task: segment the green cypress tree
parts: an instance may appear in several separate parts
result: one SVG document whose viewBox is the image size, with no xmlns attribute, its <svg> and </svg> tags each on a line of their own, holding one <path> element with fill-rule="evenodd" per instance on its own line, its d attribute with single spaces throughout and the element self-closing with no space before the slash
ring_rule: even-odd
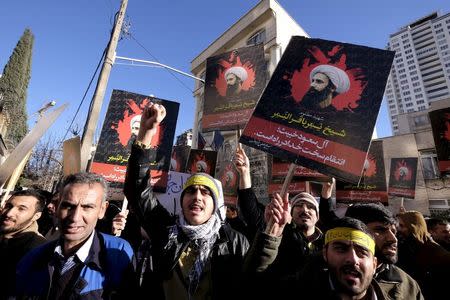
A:
<svg viewBox="0 0 450 300">
<path fill-rule="evenodd" d="M 31 71 L 32 51 L 34 37 L 30 29 L 26 28 L 23 34 L 4 68 L 2 76 L 0 79 L 0 106 L 9 114 L 10 120 L 6 136 L 7 140 L 16 146 L 28 132 L 26 106 L 27 90 L 30 78 Z"/>
</svg>

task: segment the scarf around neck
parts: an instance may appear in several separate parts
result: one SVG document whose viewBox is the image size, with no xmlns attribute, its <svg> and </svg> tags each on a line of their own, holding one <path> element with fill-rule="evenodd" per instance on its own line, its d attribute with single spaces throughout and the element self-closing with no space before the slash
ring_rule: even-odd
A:
<svg viewBox="0 0 450 300">
<path fill-rule="evenodd" d="M 180 228 L 188 237 L 191 245 L 195 251 L 199 253 L 196 258 L 193 266 L 189 274 L 189 295 L 191 296 L 195 293 L 205 266 L 209 259 L 209 254 L 210 254 L 214 244 L 218 237 L 221 226 L 221 222 L 217 214 L 213 214 L 209 220 L 205 223 L 200 225 L 189 225 L 183 222 L 185 224 L 179 224 Z"/>
</svg>

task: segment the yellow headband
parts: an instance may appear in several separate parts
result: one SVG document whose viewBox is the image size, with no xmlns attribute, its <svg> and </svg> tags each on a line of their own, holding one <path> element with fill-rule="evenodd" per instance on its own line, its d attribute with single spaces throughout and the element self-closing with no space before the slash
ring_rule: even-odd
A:
<svg viewBox="0 0 450 300">
<path fill-rule="evenodd" d="M 375 252 L 375 241 L 370 236 L 363 232 L 359 230 L 353 228 L 343 227 L 338 227 L 327 231 L 325 237 L 325 245 L 333 241 L 340 240 L 344 240 L 351 241 L 359 245 L 368 249 L 373 255 Z"/>
<path fill-rule="evenodd" d="M 213 181 L 213 179 L 211 179 L 206 176 L 197 174 L 192 176 L 185 182 L 183 190 L 190 186 L 197 185 L 202 185 L 208 187 L 214 195 L 214 199 L 218 199 L 219 195 L 219 193 L 217 187 Z"/>
</svg>

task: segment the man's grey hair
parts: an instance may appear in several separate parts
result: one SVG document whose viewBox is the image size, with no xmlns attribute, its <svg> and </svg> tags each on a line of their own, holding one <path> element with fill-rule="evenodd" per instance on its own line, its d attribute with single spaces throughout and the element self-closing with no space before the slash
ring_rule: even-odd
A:
<svg viewBox="0 0 450 300">
<path fill-rule="evenodd" d="M 64 189 L 67 185 L 74 184 L 88 184 L 91 186 L 96 183 L 100 184 L 102 186 L 103 190 L 103 201 L 106 201 L 107 196 L 108 192 L 108 184 L 106 180 L 101 175 L 93 173 L 84 172 L 80 172 L 80 173 L 71 174 L 65 177 L 61 185 L 60 194 L 64 194 L 62 193 Z"/>
</svg>

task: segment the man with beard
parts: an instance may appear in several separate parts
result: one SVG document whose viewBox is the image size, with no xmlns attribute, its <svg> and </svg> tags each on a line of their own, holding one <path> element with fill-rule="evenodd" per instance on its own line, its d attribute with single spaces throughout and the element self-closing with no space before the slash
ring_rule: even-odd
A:
<svg viewBox="0 0 450 300">
<path fill-rule="evenodd" d="M 333 110 L 332 100 L 336 95 L 346 93 L 350 88 L 350 81 L 348 76 L 343 70 L 331 65 L 319 65 L 312 70 L 310 74 L 310 88 L 302 99 L 301 104 L 306 107 L 315 110 L 323 110 L 321 109 Z"/>
<path fill-rule="evenodd" d="M 197 173 L 201 172 L 205 172 L 207 171 L 207 167 L 208 167 L 206 162 L 202 160 L 196 162 L 196 171 Z"/>
<path fill-rule="evenodd" d="M 226 96 L 233 96 L 239 94 L 241 91 L 243 82 L 247 79 L 248 75 L 247 71 L 243 67 L 237 66 L 235 66 L 230 68 L 225 71 L 224 76 L 226 80 L 227 86 Z"/>
<path fill-rule="evenodd" d="M 132 117 L 130 121 L 130 130 L 131 134 L 129 139 L 127 143 L 127 149 L 130 149 L 131 147 L 131 146 L 136 139 L 137 135 L 139 131 L 140 122 L 141 118 L 141 115 L 136 115 Z"/>
<path fill-rule="evenodd" d="M 427 228 L 433 239 L 436 242 L 448 251 L 450 251 L 450 224 L 447 220 L 440 218 L 431 218 L 426 220 L 427 226 Z"/>
<path fill-rule="evenodd" d="M 6 202 L 1 212 L 0 219 L 0 264 L 2 267 L 0 281 L 5 288 L 0 289 L 0 299 L 12 293 L 15 285 L 15 272 L 18 261 L 28 252 L 32 249 L 44 243 L 45 239 L 38 231 L 38 226 L 37 221 L 41 216 L 46 200 L 44 194 L 36 190 L 29 189 L 14 193 Z"/>
<path fill-rule="evenodd" d="M 366 225 L 357 219 L 345 217 L 335 220 L 325 235 L 325 244 L 320 256 L 313 256 L 305 267 L 300 270 L 295 277 L 288 277 L 281 280 L 285 285 L 275 290 L 281 300 L 289 295 L 301 295 L 301 299 L 392 299 L 372 277 L 376 270 L 377 262 L 375 255 L 375 242 Z M 257 234 L 246 259 L 246 269 L 249 275 L 253 272 L 257 273 L 266 272 L 267 267 L 271 265 L 278 256 L 278 248 L 284 234 L 284 227 L 290 222 L 291 216 L 288 195 L 283 197 L 276 195 L 266 209 L 266 218 L 270 218 L 274 221 L 268 225 L 265 231 Z"/>
<path fill-rule="evenodd" d="M 267 296 L 270 291 L 278 289 L 273 287 L 273 283 L 279 283 L 278 279 L 282 277 L 291 275 L 304 266 L 309 257 L 322 251 L 323 243 L 323 235 L 320 229 L 316 225 L 319 219 L 319 205 L 317 200 L 309 193 L 303 192 L 295 196 L 291 199 L 292 207 L 290 211 L 292 218 L 292 222 L 284 227 L 283 236 L 279 249 L 279 253 L 274 262 L 268 267 L 266 272 L 258 279 L 256 283 L 258 287 L 256 291 L 261 292 L 255 298 Z M 250 162 L 244 150 L 239 146 L 235 152 L 234 163 L 239 174 L 238 203 L 244 220 L 247 224 L 249 237 L 253 237 L 258 231 L 263 231 L 267 222 L 265 218 L 265 206 L 259 202 L 252 187 L 250 171 Z M 321 201 L 327 201 L 331 196 L 333 188 L 333 184 L 324 183 L 322 186 L 321 197 Z M 269 291 L 264 288 L 259 288 L 262 286 L 266 287 L 271 286 Z M 268 284 L 260 283 L 267 281 Z"/>
<path fill-rule="evenodd" d="M 346 216 L 358 219 L 365 223 L 375 239 L 375 255 L 378 260 L 377 268 L 374 277 L 389 295 L 395 295 L 399 299 L 424 299 L 420 287 L 416 281 L 404 271 L 395 265 L 398 259 L 398 241 L 396 236 L 397 232 L 397 221 L 391 212 L 381 204 L 373 203 L 366 203 L 362 204 L 356 204 L 349 207 L 346 212 Z"/>
</svg>

